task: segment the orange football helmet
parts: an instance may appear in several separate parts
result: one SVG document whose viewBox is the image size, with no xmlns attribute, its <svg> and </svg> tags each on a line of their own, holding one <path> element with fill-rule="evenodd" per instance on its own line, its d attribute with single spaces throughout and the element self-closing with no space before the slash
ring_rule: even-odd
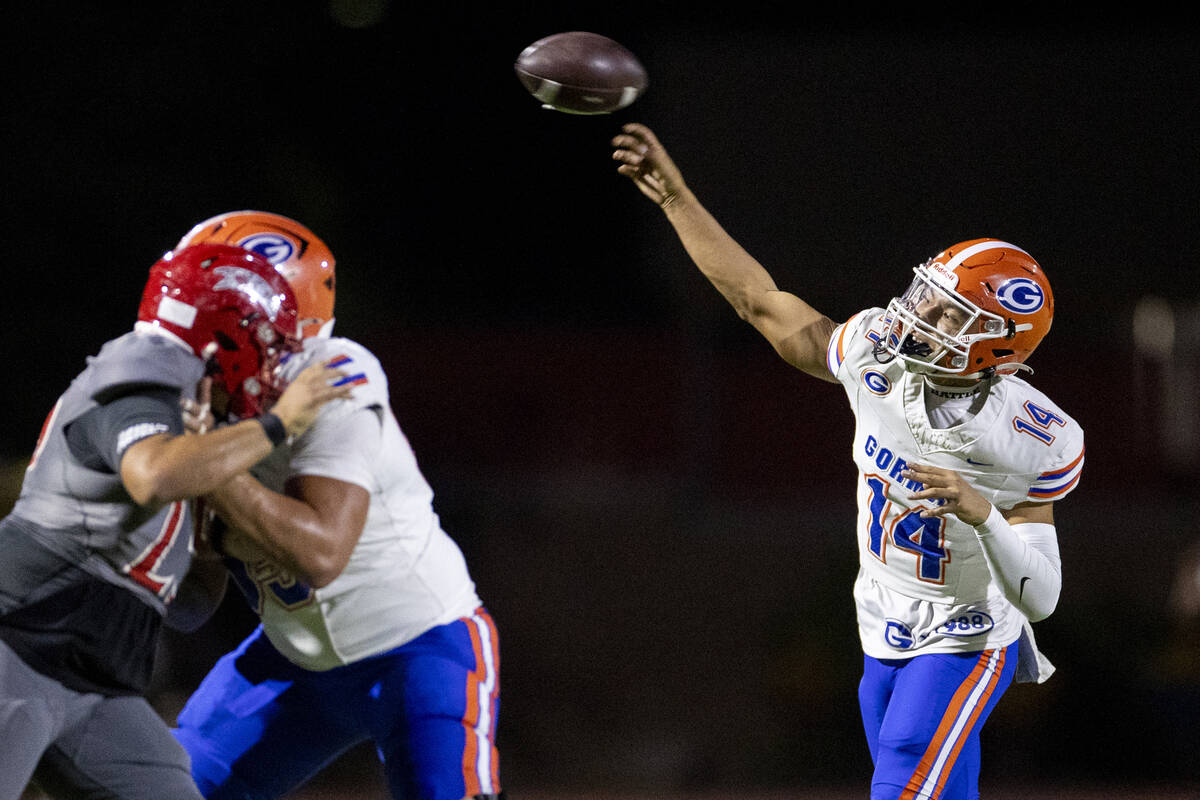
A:
<svg viewBox="0 0 1200 800">
<path fill-rule="evenodd" d="M 909 371 L 971 379 L 1030 370 L 1023 363 L 1047 334 L 1053 321 L 1054 303 L 1049 282 L 1037 261 L 1025 251 L 1002 240 L 986 238 L 965 241 L 950 247 L 914 269 L 915 276 L 906 293 L 890 301 L 884 316 L 884 329 L 875 347 L 875 357 L 883 362 L 900 357 Z"/>
<path fill-rule="evenodd" d="M 331 335 L 334 320 L 335 287 L 335 260 L 329 248 L 309 229 L 293 219 L 269 212 L 242 210 L 217 215 L 194 226 L 179 242 L 176 249 L 204 242 L 212 242 L 236 245 L 261 255 L 274 265 L 292 287 L 298 302 L 301 329 L 303 337 Z"/>
</svg>

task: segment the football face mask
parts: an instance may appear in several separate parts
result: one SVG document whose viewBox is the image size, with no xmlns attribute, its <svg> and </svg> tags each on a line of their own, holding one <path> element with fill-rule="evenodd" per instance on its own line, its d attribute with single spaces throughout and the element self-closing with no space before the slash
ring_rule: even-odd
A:
<svg viewBox="0 0 1200 800">
<path fill-rule="evenodd" d="M 884 327 L 874 349 L 875 358 L 884 364 L 899 357 L 910 372 L 975 379 L 1030 369 L 1023 363 L 1051 328 L 1054 305 L 1049 283 L 1037 262 L 1029 254 L 1009 243 L 993 239 L 974 239 L 957 244 L 914 269 L 915 276 L 906 293 L 891 300 L 883 317 Z"/>
<path fill-rule="evenodd" d="M 886 360 L 901 358 L 910 372 L 967 377 L 981 377 L 966 374 L 972 345 L 982 340 L 1004 338 L 1006 322 L 1000 317 L 985 311 L 937 283 L 926 263 L 915 268 L 915 276 L 909 287 L 902 295 L 891 300 L 884 316 L 885 328 L 876 347 L 876 357 L 887 353 Z"/>
</svg>

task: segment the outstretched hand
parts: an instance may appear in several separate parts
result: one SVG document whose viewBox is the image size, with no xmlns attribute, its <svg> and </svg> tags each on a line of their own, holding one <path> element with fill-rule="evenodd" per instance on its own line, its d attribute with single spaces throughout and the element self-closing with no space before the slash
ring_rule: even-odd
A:
<svg viewBox="0 0 1200 800">
<path fill-rule="evenodd" d="M 686 188 L 680 172 L 650 129 L 638 123 L 627 123 L 622 128 L 622 133 L 614 137 L 611 143 L 616 148 L 611 158 L 619 162 L 618 173 L 630 178 L 642 193 L 665 210 Z"/>
<path fill-rule="evenodd" d="M 984 522 L 991 512 L 992 504 L 976 490 L 958 473 L 951 470 L 920 464 L 909 464 L 907 469 L 900 474 L 904 477 L 923 484 L 924 488 L 909 495 L 909 499 L 943 501 L 940 505 L 922 510 L 920 517 L 943 517 L 952 513 L 968 525 L 977 526 Z"/>
<path fill-rule="evenodd" d="M 339 379 L 346 377 L 346 372 L 330 366 L 331 362 L 323 362 L 309 365 L 292 380 L 271 410 L 282 421 L 289 436 L 294 437 L 301 435 L 311 426 L 322 406 L 333 400 L 351 396 L 352 384 L 341 384 Z"/>
</svg>

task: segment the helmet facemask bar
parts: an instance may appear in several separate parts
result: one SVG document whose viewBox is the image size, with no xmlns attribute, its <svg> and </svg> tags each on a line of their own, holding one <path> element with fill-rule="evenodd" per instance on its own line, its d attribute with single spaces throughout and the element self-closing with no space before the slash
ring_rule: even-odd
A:
<svg viewBox="0 0 1200 800">
<path fill-rule="evenodd" d="M 876 348 L 877 357 L 886 353 L 903 361 L 908 372 L 974 378 L 984 377 L 983 373 L 966 373 L 970 363 L 970 350 L 976 342 L 1005 337 L 1005 322 L 1001 317 L 980 308 L 943 284 L 956 280 L 952 274 L 930 272 L 927 263 L 914 268 L 915 277 L 906 292 L 890 301 L 884 317 L 885 326 Z"/>
<path fill-rule="evenodd" d="M 287 384 L 283 374 L 283 364 L 288 357 L 300 349 L 300 339 L 283 334 L 272 325 L 264 315 L 254 314 L 242 319 L 240 325 L 245 331 L 240 347 L 247 347 L 253 350 L 245 354 L 223 353 L 214 359 L 217 363 L 213 365 L 219 375 L 234 360 L 242 360 L 243 366 L 249 366 L 249 359 L 257 360 L 257 369 L 239 380 L 233 377 L 233 369 L 228 379 L 236 381 L 235 385 L 225 384 L 230 395 L 228 411 L 232 419 L 241 419 L 258 416 L 273 406 Z"/>
</svg>

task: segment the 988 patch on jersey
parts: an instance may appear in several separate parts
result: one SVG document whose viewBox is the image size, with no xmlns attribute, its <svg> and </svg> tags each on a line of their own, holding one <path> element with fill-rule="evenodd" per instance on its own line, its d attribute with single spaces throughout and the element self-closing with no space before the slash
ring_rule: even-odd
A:
<svg viewBox="0 0 1200 800">
<path fill-rule="evenodd" d="M 890 647 L 902 650 L 912 649 L 926 643 L 931 638 L 952 637 L 962 639 L 967 639 L 985 635 L 994 629 L 995 623 L 991 615 L 981 609 L 969 609 L 942 622 L 931 630 L 915 631 L 907 624 L 895 618 L 888 618 L 884 621 L 883 636 L 886 644 Z"/>
</svg>

